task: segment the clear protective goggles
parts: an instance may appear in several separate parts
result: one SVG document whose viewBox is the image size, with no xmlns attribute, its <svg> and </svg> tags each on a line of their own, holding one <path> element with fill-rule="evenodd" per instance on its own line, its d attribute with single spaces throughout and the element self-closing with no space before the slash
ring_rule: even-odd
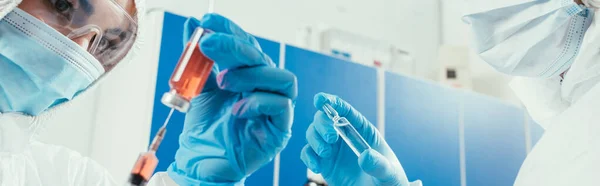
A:
<svg viewBox="0 0 600 186">
<path fill-rule="evenodd" d="M 125 57 L 131 48 L 137 36 L 137 24 L 136 19 L 132 18 L 136 14 L 133 0 L 31 0 L 25 0 L 17 7 L 32 15 L 75 42 L 85 49 L 97 59 L 107 71 L 111 70 L 119 61 Z M 127 9 L 133 9 L 132 13 L 128 13 Z"/>
</svg>

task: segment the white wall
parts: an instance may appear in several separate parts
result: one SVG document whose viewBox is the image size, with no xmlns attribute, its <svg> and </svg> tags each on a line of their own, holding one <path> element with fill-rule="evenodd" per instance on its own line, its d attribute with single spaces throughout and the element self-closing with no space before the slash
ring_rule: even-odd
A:
<svg viewBox="0 0 600 186">
<path fill-rule="evenodd" d="M 215 11 L 232 19 L 250 33 L 287 43 L 295 44 L 297 37 L 297 30 L 306 26 L 325 25 L 367 36 L 374 39 L 388 42 L 415 54 L 415 58 L 418 62 L 417 71 L 420 75 L 428 77 L 435 76 L 437 71 L 429 67 L 436 65 L 437 49 L 440 41 L 438 0 L 407 1 L 391 0 L 330 0 L 326 1 L 316 0 L 291 1 L 271 0 L 254 0 L 250 1 L 232 0 L 216 0 Z M 167 10 L 182 15 L 200 17 L 205 13 L 208 0 L 148 0 L 149 7 L 163 7 Z"/>
<path fill-rule="evenodd" d="M 81 153 L 83 156 L 89 156 L 91 151 L 91 145 L 90 147 L 91 138 L 89 137 L 93 135 L 93 129 L 96 112 L 97 109 L 96 104 L 97 91 L 93 89 L 90 93 L 86 93 L 85 97 L 78 97 L 76 101 L 74 101 L 72 105 L 63 109 L 59 109 L 46 123 L 44 131 L 40 133 L 40 140 L 46 143 L 55 144 L 61 144 Z"/>
<path fill-rule="evenodd" d="M 470 67 L 473 84 L 473 91 L 499 98 L 515 104 L 521 104 L 508 85 L 511 78 L 494 70 L 477 56 L 475 52 L 471 51 L 470 58 Z M 441 5 L 442 9 L 441 13 L 442 17 L 442 45 L 463 46 L 470 46 L 471 38 L 471 34 L 470 30 L 466 24 L 462 22 L 461 17 L 463 16 L 464 10 L 467 6 L 464 0 L 442 0 Z"/>
</svg>

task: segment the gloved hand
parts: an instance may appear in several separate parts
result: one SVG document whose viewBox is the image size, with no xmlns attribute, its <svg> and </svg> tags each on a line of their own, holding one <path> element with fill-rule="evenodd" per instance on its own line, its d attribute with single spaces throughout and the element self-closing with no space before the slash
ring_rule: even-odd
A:
<svg viewBox="0 0 600 186">
<path fill-rule="evenodd" d="M 314 99 L 314 104 L 318 110 L 314 116 L 314 121 L 310 125 L 306 133 L 306 137 L 308 144 L 302 149 L 301 158 L 308 168 L 317 173 L 321 173 L 329 185 L 336 186 L 359 185 L 409 186 L 409 182 L 399 161 L 384 139 L 381 136 L 375 126 L 371 123 L 348 103 L 336 96 L 323 93 L 318 93 Z M 372 149 L 363 152 L 358 158 L 343 140 L 338 135 L 333 127 L 333 123 L 321 109 L 325 103 L 329 104 L 338 112 L 341 117 L 345 117 L 357 130 L 371 147 Z"/>
<path fill-rule="evenodd" d="M 191 18 L 186 22 L 184 32 L 184 44 L 188 40 L 193 30 L 199 26 L 214 32 L 203 36 L 200 42 L 200 48 L 203 53 L 215 62 L 215 67 L 201 94 L 192 100 L 191 107 L 186 116 L 183 131 L 179 138 L 180 147 L 177 151 L 174 162 L 168 169 L 169 176 L 180 185 L 242 185 L 246 177 L 273 159 L 286 145 L 291 136 L 291 128 L 293 117 L 293 101 L 297 95 L 297 83 L 295 75 L 288 71 L 277 68 L 270 58 L 263 52 L 255 38 L 244 31 L 234 23 L 226 18 L 216 14 L 207 14 L 200 20 Z"/>
</svg>

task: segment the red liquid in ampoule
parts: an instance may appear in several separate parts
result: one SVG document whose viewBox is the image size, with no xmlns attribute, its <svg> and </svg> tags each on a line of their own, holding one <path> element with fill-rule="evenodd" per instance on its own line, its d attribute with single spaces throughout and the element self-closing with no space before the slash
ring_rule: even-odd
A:
<svg viewBox="0 0 600 186">
<path fill-rule="evenodd" d="M 180 59 L 170 80 L 170 86 L 172 91 L 174 90 L 177 94 L 189 101 L 194 97 L 200 94 L 205 84 L 207 79 L 211 73 L 214 62 L 202 54 L 199 48 L 199 44 L 197 43 L 194 44 L 195 48 L 189 47 L 193 43 L 188 43 Z M 189 50 L 193 50 L 188 62 L 183 61 L 185 57 L 185 53 Z"/>
<path fill-rule="evenodd" d="M 159 162 L 156 156 L 154 151 L 150 151 L 145 153 L 144 153 L 139 156 L 131 172 L 131 174 L 129 178 L 129 183 L 131 183 L 131 185 L 144 185 L 148 182 L 155 170 Z"/>
</svg>

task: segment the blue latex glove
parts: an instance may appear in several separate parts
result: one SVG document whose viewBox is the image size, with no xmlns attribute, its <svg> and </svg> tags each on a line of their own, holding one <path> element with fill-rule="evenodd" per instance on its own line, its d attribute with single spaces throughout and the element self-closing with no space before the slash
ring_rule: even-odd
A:
<svg viewBox="0 0 600 186">
<path fill-rule="evenodd" d="M 314 115 L 314 121 L 310 125 L 306 133 L 306 137 L 308 144 L 302 149 L 301 158 L 308 168 L 317 173 L 321 173 L 329 185 L 336 186 L 361 185 L 409 186 L 409 182 L 399 161 L 384 139 L 381 136 L 375 126 L 371 123 L 348 103 L 334 95 L 319 93 L 314 97 L 314 104 L 319 111 Z M 365 151 L 357 158 L 356 155 L 338 135 L 333 127 L 333 123 L 322 110 L 322 106 L 326 103 L 330 104 L 342 117 L 346 117 L 349 121 L 363 137 L 371 147 L 372 149 Z"/>
<path fill-rule="evenodd" d="M 273 159 L 286 145 L 291 136 L 291 128 L 293 117 L 293 101 L 297 95 L 297 83 L 295 75 L 288 71 L 277 68 L 270 58 L 263 52 L 255 38 L 244 31 L 234 23 L 226 18 L 216 14 L 207 14 L 200 21 L 193 18 L 188 19 L 184 28 L 185 42 L 189 38 L 194 29 L 199 26 L 213 31 L 202 38 L 200 42 L 201 51 L 208 57 L 215 61 L 215 67 L 201 94 L 192 100 L 191 107 L 186 116 L 183 131 L 179 138 L 180 147 L 177 151 L 174 163 L 168 168 L 168 174 L 180 185 L 242 185 L 246 177 Z"/>
</svg>

